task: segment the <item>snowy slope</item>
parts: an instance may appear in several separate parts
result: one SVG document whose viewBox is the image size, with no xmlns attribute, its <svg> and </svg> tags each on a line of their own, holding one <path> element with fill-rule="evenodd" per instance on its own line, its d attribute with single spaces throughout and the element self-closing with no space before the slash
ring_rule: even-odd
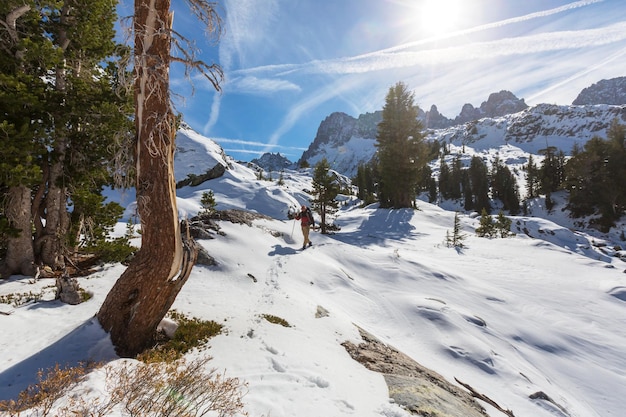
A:
<svg viewBox="0 0 626 417">
<path fill-rule="evenodd" d="M 375 205 L 361 208 L 347 200 L 335 219 L 341 230 L 333 235 L 312 234 L 314 246 L 302 252 L 299 226 L 285 217 L 288 206 L 307 202 L 310 181 L 309 172 L 286 171 L 284 186 L 258 179 L 252 170 L 228 160 L 230 167 L 222 178 L 179 190 L 179 210 L 190 217 L 197 212 L 202 191 L 212 189 L 220 208 L 243 208 L 270 215 L 274 220 L 256 220 L 252 226 L 220 223 L 225 235 L 199 242 L 219 263 L 212 267 L 196 267 L 173 307 L 188 315 L 222 322 L 228 330 L 210 341 L 210 349 L 190 355 L 212 355 L 211 366 L 249 382 L 244 402 L 251 416 L 281 417 L 356 416 L 408 417 L 407 413 L 389 400 L 383 377 L 354 362 L 339 343 L 359 340 L 355 324 L 451 380 L 459 378 L 520 416 L 553 417 L 594 417 L 621 416 L 626 405 L 626 303 L 626 263 L 618 258 L 613 237 L 573 231 L 559 224 L 568 221 L 560 211 L 550 218 L 513 217 L 516 236 L 506 239 L 480 239 L 473 234 L 478 218 L 461 214 L 466 248 L 456 250 L 443 244 L 447 232 L 453 229 L 454 212 L 420 201 L 418 210 L 380 210 Z M 10 316 L 0 315 L 0 400 L 12 397 L 29 382 L 34 382 L 36 369 L 89 358 L 111 360 L 110 366 L 123 366 L 124 362 L 116 360 L 107 337 L 92 317 L 123 268 L 110 264 L 79 284 L 94 293 L 94 299 L 75 307 L 47 300 L 16 309 Z M 177 155 L 177 164 L 199 165 L 201 161 L 222 160 L 202 139 L 188 135 L 187 153 Z M 0 283 L 0 294 L 41 290 L 51 282 L 31 283 L 22 276 Z M 96 373 L 84 386 L 95 393 L 103 388 L 102 375 Z M 271 313 L 287 320 L 292 327 L 273 325 L 260 317 Z M 548 395 L 554 402 L 528 397 L 538 392 Z M 503 415 L 488 404 L 483 404 L 490 416 Z M 327 317 L 316 317 L 319 306 L 330 312 Z M 125 415 L 118 409 L 112 416 Z M 209 149 L 207 156 L 197 149 Z"/>
</svg>

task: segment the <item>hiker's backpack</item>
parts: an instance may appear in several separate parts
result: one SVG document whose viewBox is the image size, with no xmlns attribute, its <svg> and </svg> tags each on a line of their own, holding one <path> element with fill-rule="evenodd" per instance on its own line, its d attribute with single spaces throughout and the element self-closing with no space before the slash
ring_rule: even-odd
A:
<svg viewBox="0 0 626 417">
<path fill-rule="evenodd" d="M 307 217 L 311 226 L 314 226 L 315 224 L 315 222 L 311 211 L 309 207 L 307 207 L 306 212 Z"/>
</svg>

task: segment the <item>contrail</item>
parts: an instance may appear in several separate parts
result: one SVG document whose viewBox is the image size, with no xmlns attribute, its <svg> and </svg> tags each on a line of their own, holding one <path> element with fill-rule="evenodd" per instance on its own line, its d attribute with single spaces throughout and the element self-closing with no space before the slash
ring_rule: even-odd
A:
<svg viewBox="0 0 626 417">
<path fill-rule="evenodd" d="M 602 2 L 605 0 L 586 0 L 584 1 L 579 1 L 555 8 L 543 11 L 532 13 L 525 15 L 482 25 L 429 38 L 418 41 L 411 42 L 381 50 L 353 57 L 355 58 L 364 57 L 374 54 L 393 52 L 418 46 L 445 39 L 452 38 L 508 25 L 538 18 L 544 17 L 574 9 Z"/>
<path fill-rule="evenodd" d="M 347 68 L 354 68 L 345 71 L 349 73 L 354 72 L 355 62 L 362 61 L 368 61 L 372 62 L 373 59 L 388 58 L 398 52 L 418 46 L 426 45 L 438 40 L 451 38 L 490 29 L 560 13 L 570 10 L 587 6 L 594 4 L 603 2 L 605 0 L 584 0 L 574 2 L 560 7 L 503 20 L 439 36 L 402 44 L 392 47 L 355 56 L 328 60 L 316 60 L 301 64 L 282 64 L 261 66 L 233 71 L 233 74 L 245 74 L 259 72 L 273 72 L 280 76 L 304 70 L 314 71 L 316 68 L 320 72 L 328 72 L 329 67 L 335 68 L 335 73 L 342 73 L 340 69 L 342 64 L 348 64 Z M 361 69 L 356 72 L 364 72 L 368 69 Z M 428 51 L 431 53 L 436 51 Z"/>
</svg>

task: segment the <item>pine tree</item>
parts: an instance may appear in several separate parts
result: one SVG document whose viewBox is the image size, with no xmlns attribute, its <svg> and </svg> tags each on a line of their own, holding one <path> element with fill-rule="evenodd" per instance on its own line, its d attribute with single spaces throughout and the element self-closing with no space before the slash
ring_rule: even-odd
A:
<svg viewBox="0 0 626 417">
<path fill-rule="evenodd" d="M 529 198 L 533 198 L 538 196 L 539 184 L 539 176 L 538 169 L 534 161 L 532 153 L 531 155 L 530 153 L 526 167 L 527 197 Z"/>
<path fill-rule="evenodd" d="M 477 236 L 482 237 L 494 237 L 496 233 L 495 230 L 495 225 L 492 216 L 488 214 L 488 212 L 483 208 L 481 212 L 480 225 L 476 230 Z"/>
<path fill-rule="evenodd" d="M 614 121 L 607 132 L 608 140 L 594 137 L 585 144 L 583 150 L 576 153 L 566 164 L 566 187 L 569 191 L 568 206 L 575 217 L 597 214 L 601 216 L 596 221 L 603 231 L 607 232 L 622 215 L 626 209 L 626 186 L 624 180 L 626 173 L 626 150 L 624 146 L 626 127 Z"/>
<path fill-rule="evenodd" d="M 101 219 L 103 213 L 115 214 L 111 206 L 105 208 L 101 194 L 102 186 L 111 182 L 114 138 L 121 130 L 131 137 L 129 118 L 130 102 L 127 96 L 116 94 L 115 89 L 119 73 L 109 61 L 116 61 L 113 24 L 116 19 L 114 3 L 104 0 L 93 1 L 79 0 L 61 2 L 8 0 L 0 5 L 0 14 L 7 30 L 1 31 L 2 41 L 0 56 L 1 111 L 5 117 L 2 123 L 9 140 L 0 141 L 0 149 L 6 158 L 0 167 L 0 171 L 12 170 L 11 176 L 1 175 L 11 206 L 6 213 L 28 213 L 20 219 L 10 219 L 10 223 L 20 232 L 17 238 L 9 239 L 3 275 L 28 272 L 14 265 L 31 265 L 35 262 L 63 269 L 67 245 L 80 230 L 85 218 L 94 214 Z M 72 204 L 71 216 L 67 207 Z"/>
<path fill-rule="evenodd" d="M 497 158 L 494 162 L 492 170 L 492 191 L 493 197 L 499 199 L 503 204 L 503 208 L 514 214 L 518 214 L 520 203 L 517 182 L 514 176 L 508 167 Z"/>
<path fill-rule="evenodd" d="M 490 213 L 491 209 L 491 205 L 489 195 L 489 180 L 487 167 L 481 158 L 477 156 L 473 156 L 470 163 L 469 172 L 469 179 L 471 184 L 472 192 L 474 196 L 474 210 L 480 211 L 485 210 Z"/>
<path fill-rule="evenodd" d="M 354 181 L 357 187 L 357 197 L 362 200 L 364 204 L 368 204 L 375 201 L 375 183 L 374 179 L 375 175 L 374 168 L 369 164 L 359 164 L 357 171 L 357 175 Z"/>
<path fill-rule="evenodd" d="M 324 157 L 320 162 L 315 165 L 313 176 L 313 193 L 314 197 L 312 201 L 313 210 L 319 214 L 321 219 L 320 225 L 322 234 L 327 233 L 328 228 L 327 219 L 337 210 L 338 203 L 335 199 L 339 192 L 339 186 L 336 181 L 336 177 L 330 173 L 330 165 Z"/>
<path fill-rule="evenodd" d="M 209 214 L 215 212 L 217 205 L 217 203 L 215 199 L 214 193 L 211 189 L 207 191 L 203 192 L 201 198 L 201 204 L 205 212 Z"/>
<path fill-rule="evenodd" d="M 414 207 L 419 173 L 421 169 L 427 162 L 423 142 L 422 123 L 417 119 L 418 109 L 414 104 L 413 94 L 404 83 L 400 82 L 389 89 L 385 102 L 382 119 L 378 126 L 377 142 L 380 180 L 379 187 L 379 200 L 382 207 Z"/>
<path fill-rule="evenodd" d="M 497 218 L 495 222 L 495 230 L 501 238 L 506 238 L 512 234 L 511 229 L 512 220 L 505 216 L 501 209 L 498 214 Z"/>
<path fill-rule="evenodd" d="M 443 154 L 440 159 L 440 163 L 439 186 L 439 191 L 443 199 L 450 199 L 452 193 L 450 192 L 451 186 L 451 178 L 450 169 L 444 159 Z"/>
<path fill-rule="evenodd" d="M 459 212 L 455 212 L 454 222 L 452 235 L 447 235 L 448 247 L 453 247 L 459 249 L 465 247 L 463 240 L 467 237 L 461 230 L 461 225 L 459 216 Z"/>
<path fill-rule="evenodd" d="M 461 159 L 461 155 L 457 154 L 454 158 L 452 162 L 452 166 L 450 176 L 450 186 L 451 184 L 450 193 L 450 198 L 456 200 L 461 199 L 462 195 L 462 190 L 463 178 L 462 171 L 463 169 Z"/>
<path fill-rule="evenodd" d="M 472 186 L 471 182 L 469 178 L 469 173 L 467 168 L 462 171 L 462 185 L 464 205 L 464 210 L 469 211 L 474 208 L 474 203 Z"/>
</svg>

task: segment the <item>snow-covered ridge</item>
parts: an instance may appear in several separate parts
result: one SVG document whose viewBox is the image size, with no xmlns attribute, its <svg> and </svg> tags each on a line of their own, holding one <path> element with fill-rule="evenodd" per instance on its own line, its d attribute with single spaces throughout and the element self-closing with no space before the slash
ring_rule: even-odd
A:
<svg viewBox="0 0 626 417">
<path fill-rule="evenodd" d="M 487 118 L 444 129 L 429 131 L 428 139 L 460 145 L 469 145 L 476 149 L 496 148 L 506 144 L 511 144 L 519 147 L 525 151 L 534 154 L 548 146 L 553 146 L 569 154 L 575 144 L 582 145 L 595 136 L 606 138 L 606 133 L 611 123 L 615 120 L 622 124 L 626 123 L 626 105 L 614 106 L 610 105 L 565 106 L 561 105 L 540 104 L 523 111 L 497 118 Z"/>
<path fill-rule="evenodd" d="M 470 146 L 475 150 L 496 149 L 509 144 L 516 146 L 528 153 L 538 155 L 540 150 L 552 145 L 566 154 L 570 153 L 574 144 L 582 145 L 595 136 L 606 138 L 606 133 L 612 121 L 616 120 L 621 124 L 626 124 L 626 105 L 587 105 L 583 106 L 540 104 L 516 113 L 494 118 L 484 118 L 442 129 L 430 129 L 426 131 L 428 140 L 436 140 L 441 143 Z M 327 159 L 333 169 L 351 177 L 355 175 L 359 164 L 370 161 L 376 150 L 375 129 L 364 130 L 357 120 L 343 113 L 334 113 L 321 123 L 316 138 L 302 157 L 313 166 L 323 158 Z M 369 122 L 375 125 L 377 121 L 370 117 Z"/>
</svg>

